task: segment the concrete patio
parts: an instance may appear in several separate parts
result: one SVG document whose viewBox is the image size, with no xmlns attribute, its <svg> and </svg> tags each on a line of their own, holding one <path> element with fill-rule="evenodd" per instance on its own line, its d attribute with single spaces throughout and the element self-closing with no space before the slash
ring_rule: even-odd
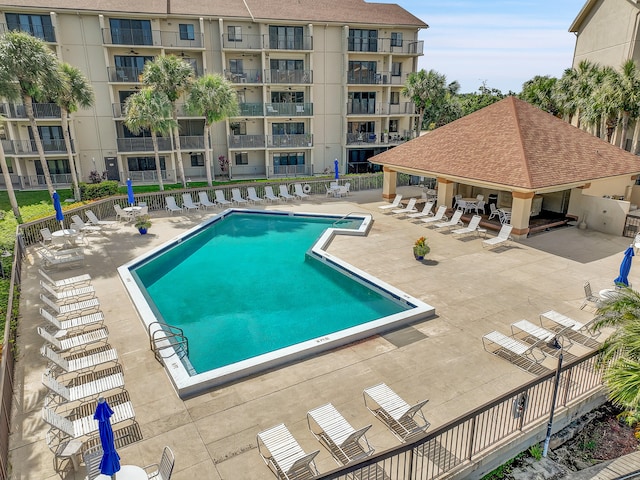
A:
<svg viewBox="0 0 640 480">
<path fill-rule="evenodd" d="M 458 239 L 409 220 L 380 213 L 381 190 L 374 190 L 335 199 L 316 194 L 310 201 L 278 204 L 258 208 L 329 213 L 370 212 L 375 217 L 368 237 L 336 237 L 328 251 L 435 307 L 437 316 L 394 332 L 372 338 L 231 384 L 184 401 L 178 398 L 162 366 L 153 357 L 144 328 L 117 275 L 117 267 L 216 213 L 212 211 L 170 216 L 154 211 L 151 232 L 143 237 L 131 225 L 122 225 L 107 234 L 90 236 L 84 266 L 73 269 L 52 269 L 54 278 L 90 272 L 109 328 L 109 343 L 118 351 L 125 375 L 125 381 L 144 440 L 119 450 L 122 464 L 145 465 L 159 461 L 163 446 L 170 445 L 176 456 L 174 480 L 211 479 L 274 479 L 256 451 L 256 433 L 283 422 L 306 451 L 321 449 L 316 462 L 321 473 L 338 467 L 328 452 L 322 448 L 307 429 L 306 412 L 329 401 L 357 428 L 373 423 L 367 437 L 377 452 L 398 445 L 398 440 L 363 406 L 362 389 L 383 381 L 410 403 L 429 397 L 425 413 L 434 428 L 533 378 L 530 374 L 483 350 L 481 336 L 492 330 L 510 333 L 509 324 L 524 318 L 536 323 L 540 312 L 553 309 L 585 322 L 593 316 L 591 311 L 579 309 L 583 299 L 583 281 L 589 280 L 595 292 L 611 285 L 630 239 L 569 227 L 542 233 L 517 243 L 491 250 L 482 248 L 482 239 L 473 235 Z M 38 276 L 39 258 L 31 247 L 23 276 L 15 392 L 10 447 L 13 479 L 59 479 L 53 468 L 53 457 L 44 440 L 48 426 L 39 418 L 46 390 L 40 380 L 46 364 L 39 352 L 42 342 L 35 329 L 41 324 Z M 412 255 L 412 243 L 425 234 L 432 249 L 425 262 L 417 262 Z M 267 278 L 258 268 L 248 274 L 256 288 L 269 288 L 277 279 Z M 401 187 L 399 193 L 419 196 L 420 188 Z M 84 468 L 63 478 L 84 479 Z M 640 279 L 632 267 L 630 282 L 639 285 Z M 545 366 L 554 368 L 554 359 L 546 359 Z M 587 350 L 568 350 L 579 355 Z M 222 279 L 225 272 L 213 272 Z"/>
</svg>

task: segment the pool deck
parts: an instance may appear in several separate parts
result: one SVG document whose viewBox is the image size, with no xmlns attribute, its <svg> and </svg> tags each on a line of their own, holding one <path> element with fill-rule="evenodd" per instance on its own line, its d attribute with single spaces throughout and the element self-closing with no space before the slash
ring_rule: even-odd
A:
<svg viewBox="0 0 640 480">
<path fill-rule="evenodd" d="M 593 313 L 579 308 L 584 297 L 582 283 L 589 280 L 595 293 L 611 285 L 630 239 L 567 227 L 491 250 L 482 248 L 482 239 L 473 235 L 460 238 L 380 212 L 381 191 L 377 189 L 334 200 L 318 194 L 309 200 L 258 207 L 291 211 L 338 213 L 367 212 L 374 214 L 374 223 L 367 237 L 337 236 L 327 251 L 435 307 L 437 316 L 387 335 L 376 336 L 182 401 L 178 398 L 166 373 L 150 351 L 146 332 L 117 274 L 117 267 L 215 214 L 213 210 L 174 216 L 154 211 L 151 232 L 143 237 L 130 225 L 123 225 L 104 235 L 90 235 L 84 266 L 72 269 L 52 268 L 54 278 L 90 273 L 109 328 L 109 342 L 118 352 L 125 375 L 125 383 L 144 439 L 119 450 L 122 464 L 145 465 L 159 461 L 163 446 L 170 445 L 177 458 L 172 480 L 213 479 L 274 479 L 256 450 L 256 433 L 283 422 L 306 451 L 321 449 L 315 462 L 322 473 L 338 467 L 332 458 L 307 429 L 306 412 L 331 401 L 355 428 L 372 424 L 367 437 L 377 452 L 398 445 L 398 440 L 364 407 L 362 389 L 384 381 L 409 403 L 430 398 L 424 410 L 432 426 L 438 426 L 533 378 L 530 374 L 483 350 L 481 337 L 494 329 L 509 334 L 511 323 L 524 318 L 536 322 L 539 313 L 553 309 L 585 322 Z M 46 390 L 40 380 L 46 364 L 38 352 L 42 342 L 34 327 L 41 324 L 38 276 L 39 259 L 30 247 L 23 280 L 10 455 L 13 479 L 59 479 L 53 468 L 53 456 L 44 443 L 48 426 L 39 418 Z M 270 288 L 279 281 L 260 270 L 258 262 L 255 271 L 247 272 L 248 299 L 252 288 Z M 424 234 L 432 249 L 425 262 L 417 262 L 412 255 L 412 243 Z M 83 479 L 87 473 L 83 470 L 63 476 L 67 479 Z M 399 193 L 419 195 L 419 188 L 401 187 Z M 630 283 L 640 284 L 637 272 L 632 266 Z M 210 272 L 218 276 L 224 289 L 224 272 Z M 553 369 L 554 361 L 547 359 L 544 364 Z M 570 348 L 575 355 L 587 351 Z"/>
</svg>

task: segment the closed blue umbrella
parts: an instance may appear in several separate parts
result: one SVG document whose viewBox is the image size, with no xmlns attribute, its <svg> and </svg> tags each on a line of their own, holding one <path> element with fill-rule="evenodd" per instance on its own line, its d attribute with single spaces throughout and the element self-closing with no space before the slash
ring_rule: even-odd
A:
<svg viewBox="0 0 640 480">
<path fill-rule="evenodd" d="M 339 163 L 337 159 L 335 159 L 334 162 L 334 169 L 335 179 L 338 180 L 339 178 Z"/>
<path fill-rule="evenodd" d="M 617 285 L 623 285 L 627 287 L 629 286 L 628 277 L 631 268 L 632 262 L 632 258 L 634 255 L 634 251 L 633 246 L 630 246 L 625 250 L 623 259 L 620 266 L 619 276 L 613 281 Z"/>
<path fill-rule="evenodd" d="M 132 182 L 130 178 L 128 178 L 126 182 L 127 188 L 128 201 L 131 206 L 135 203 L 134 193 L 133 191 Z"/>
<path fill-rule="evenodd" d="M 120 458 L 115 448 L 113 431 L 111 425 L 110 418 L 114 413 L 104 398 L 99 397 L 94 417 L 98 422 L 99 435 L 103 452 L 103 456 L 100 463 L 100 472 L 105 475 L 109 475 L 115 478 L 115 473 L 120 470 Z"/>
<path fill-rule="evenodd" d="M 60 221 L 61 227 L 63 230 L 64 228 L 63 223 L 64 217 L 64 213 L 63 215 L 59 194 L 55 191 L 54 191 L 52 196 L 53 204 L 56 214 L 56 220 Z"/>
</svg>

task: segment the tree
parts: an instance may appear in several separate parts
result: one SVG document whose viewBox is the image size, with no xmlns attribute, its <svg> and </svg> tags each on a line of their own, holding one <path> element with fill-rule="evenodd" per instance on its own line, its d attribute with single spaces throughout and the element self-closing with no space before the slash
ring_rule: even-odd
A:
<svg viewBox="0 0 640 480">
<path fill-rule="evenodd" d="M 239 108 L 234 87 L 219 74 L 202 76 L 192 85 L 187 102 L 187 107 L 188 111 L 197 115 L 205 117 L 204 133 L 205 155 L 205 166 L 208 186 L 213 186 L 212 182 L 210 141 L 211 131 L 214 123 L 238 114 Z"/>
<path fill-rule="evenodd" d="M 553 100 L 560 114 L 568 123 L 572 124 L 574 116 L 578 113 L 578 101 L 576 89 L 577 73 L 575 69 L 571 68 L 565 70 L 561 78 L 555 83 L 552 94 Z"/>
<path fill-rule="evenodd" d="M 63 80 L 59 70 L 59 63 L 55 55 L 44 42 L 26 33 L 13 31 L 3 34 L 0 38 L 0 78 L 5 78 L 16 83 L 2 82 L 2 89 L 0 96 L 10 100 L 22 99 L 31 128 L 31 132 L 40 160 L 49 193 L 53 194 L 54 189 L 33 109 L 33 101 L 50 100 L 49 92 L 61 91 Z"/>
<path fill-rule="evenodd" d="M 61 109 L 62 130 L 68 156 L 69 166 L 71 171 L 74 196 L 76 200 L 80 200 L 80 193 L 78 177 L 69 131 L 69 115 L 80 108 L 87 108 L 92 106 L 95 99 L 93 90 L 89 82 L 80 70 L 66 63 L 61 63 L 60 70 L 64 78 L 63 88 L 54 94 L 54 101 Z"/>
<path fill-rule="evenodd" d="M 157 137 L 156 136 L 172 132 L 177 126 L 177 122 L 172 116 L 172 105 L 165 93 L 157 90 L 151 87 L 146 87 L 136 93 L 131 95 L 126 99 L 125 106 L 125 124 L 130 131 L 135 134 L 139 134 L 146 130 L 150 132 L 154 149 L 156 172 L 160 190 L 164 190 Z"/>
<path fill-rule="evenodd" d="M 548 76 L 541 76 L 537 75 L 523 84 L 522 90 L 518 97 L 523 100 L 555 116 L 558 116 L 560 109 L 557 107 L 553 93 L 557 78 Z"/>
<path fill-rule="evenodd" d="M 146 63 L 142 74 L 142 83 L 147 86 L 150 86 L 166 95 L 170 102 L 172 107 L 172 114 L 175 124 L 172 129 L 173 137 L 179 172 L 184 189 L 187 187 L 181 152 L 179 133 L 177 102 L 181 95 L 189 91 L 194 78 L 194 72 L 192 66 L 183 60 L 173 55 L 162 55 L 157 57 L 152 61 Z"/>
<path fill-rule="evenodd" d="M 506 97 L 499 89 L 487 87 L 484 81 L 483 83 L 479 88 L 477 94 L 476 92 L 467 94 L 463 94 L 458 96 L 462 110 L 462 116 L 465 116 L 478 110 L 497 102 Z"/>
<path fill-rule="evenodd" d="M 598 136 L 604 140 L 611 141 L 613 137 L 613 132 L 617 123 L 619 108 L 616 97 L 614 85 L 619 82 L 619 73 L 613 68 L 608 66 L 595 69 L 591 78 L 593 84 L 590 97 L 584 111 L 589 123 L 595 127 L 594 135 Z"/>
<path fill-rule="evenodd" d="M 630 59 L 622 65 L 618 78 L 618 82 L 613 85 L 615 102 L 620 110 L 621 122 L 621 131 L 619 147 L 624 149 L 630 120 L 637 120 L 640 115 L 640 73 L 634 60 Z"/>
<path fill-rule="evenodd" d="M 423 69 L 417 72 L 411 72 L 408 76 L 407 80 L 401 92 L 405 96 L 411 98 L 419 115 L 419 120 L 416 124 L 416 136 L 420 136 L 420 131 L 423 125 L 426 111 L 433 107 L 445 97 L 446 93 L 446 76 L 432 69 L 427 72 Z"/>
<path fill-rule="evenodd" d="M 639 413 L 640 401 L 640 293 L 629 288 L 623 288 L 614 296 L 604 301 L 598 310 L 594 323 L 594 328 L 612 327 L 616 329 L 603 343 L 600 348 L 598 366 L 604 370 L 603 377 L 609 392 L 611 402 L 626 408 L 636 419 Z"/>
</svg>

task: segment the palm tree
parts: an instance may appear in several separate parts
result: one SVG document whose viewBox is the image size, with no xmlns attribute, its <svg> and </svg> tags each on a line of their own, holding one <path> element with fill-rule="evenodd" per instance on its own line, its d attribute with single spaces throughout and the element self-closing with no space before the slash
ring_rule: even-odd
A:
<svg viewBox="0 0 640 480">
<path fill-rule="evenodd" d="M 192 86 L 187 102 L 187 107 L 188 111 L 196 115 L 205 117 L 204 135 L 205 153 L 205 165 L 208 186 L 212 186 L 211 160 L 212 156 L 210 150 L 210 135 L 213 124 L 217 122 L 238 114 L 239 108 L 234 87 L 218 73 L 214 75 L 207 75 L 198 79 Z"/>
<path fill-rule="evenodd" d="M 553 93 L 557 78 L 548 76 L 542 76 L 536 75 L 530 80 L 526 81 L 523 85 L 522 90 L 518 97 L 523 100 L 555 116 L 559 114 L 559 109 L 556 104 Z"/>
<path fill-rule="evenodd" d="M 142 81 L 144 85 L 152 87 L 166 95 L 170 102 L 172 107 L 172 114 L 175 125 L 172 129 L 178 167 L 183 185 L 183 189 L 187 187 L 182 158 L 181 151 L 177 116 L 178 118 L 177 101 L 181 95 L 189 90 L 194 78 L 194 72 L 192 66 L 183 60 L 173 55 L 162 55 L 157 57 L 152 61 L 146 63 L 142 75 Z"/>
<path fill-rule="evenodd" d="M 49 192 L 52 196 L 54 189 L 45 156 L 33 109 L 33 101 L 49 100 L 49 92 L 60 91 L 63 80 L 59 70 L 59 63 L 57 58 L 44 42 L 26 33 L 20 32 L 7 32 L 0 37 L 0 77 L 9 79 L 16 83 L 2 82 L 1 96 L 10 100 L 21 98 L 24 105 Z"/>
<path fill-rule="evenodd" d="M 138 92 L 129 96 L 126 100 L 124 109 L 125 111 L 125 124 L 130 131 L 135 134 L 139 134 L 146 130 L 150 131 L 154 150 L 156 170 L 160 191 L 164 190 L 157 137 L 160 134 L 170 133 L 176 127 L 177 123 L 172 117 L 172 106 L 167 95 L 150 87 L 146 87 Z"/>
<path fill-rule="evenodd" d="M 61 63 L 61 72 L 65 79 L 64 88 L 54 96 L 54 100 L 61 110 L 62 129 L 68 157 L 72 178 L 74 196 L 76 200 L 80 200 L 80 192 L 78 178 L 71 142 L 69 131 L 69 114 L 77 111 L 79 107 L 87 108 L 92 106 L 95 99 L 93 90 L 89 82 L 80 70 L 66 63 Z"/>
<path fill-rule="evenodd" d="M 609 391 L 609 396 L 612 402 L 625 408 L 635 417 L 640 411 L 640 293 L 629 288 L 623 288 L 614 296 L 604 301 L 598 310 L 594 324 L 594 328 L 613 327 L 617 329 L 603 343 L 600 349 L 598 366 L 604 370 L 603 378 Z"/>
<path fill-rule="evenodd" d="M 446 84 L 446 76 L 432 69 L 427 72 L 423 69 L 417 72 L 413 72 L 409 74 L 406 82 L 401 92 L 404 96 L 411 98 L 415 105 L 416 111 L 419 115 L 419 120 L 416 124 L 416 136 L 420 136 L 420 131 L 423 125 L 426 110 L 432 105 L 445 97 L 447 91 Z"/>
<path fill-rule="evenodd" d="M 622 65 L 617 84 L 613 84 L 615 100 L 621 111 L 621 131 L 619 147 L 624 149 L 630 120 L 637 120 L 640 114 L 640 73 L 634 60 L 630 59 Z"/>
<path fill-rule="evenodd" d="M 562 76 L 555 84 L 552 93 L 553 100 L 558 109 L 559 113 L 568 123 L 572 124 L 574 118 L 578 112 L 578 106 L 577 89 L 576 85 L 577 81 L 577 74 L 576 70 L 572 68 L 567 68 L 564 72 Z"/>
<path fill-rule="evenodd" d="M 599 132 L 599 137 L 606 141 L 612 142 L 614 130 L 618 120 L 618 116 L 620 109 L 619 99 L 616 94 L 616 85 L 620 82 L 619 73 L 611 67 L 606 66 L 596 71 L 592 79 L 594 83 L 587 110 L 590 121 L 595 123 Z"/>
</svg>

